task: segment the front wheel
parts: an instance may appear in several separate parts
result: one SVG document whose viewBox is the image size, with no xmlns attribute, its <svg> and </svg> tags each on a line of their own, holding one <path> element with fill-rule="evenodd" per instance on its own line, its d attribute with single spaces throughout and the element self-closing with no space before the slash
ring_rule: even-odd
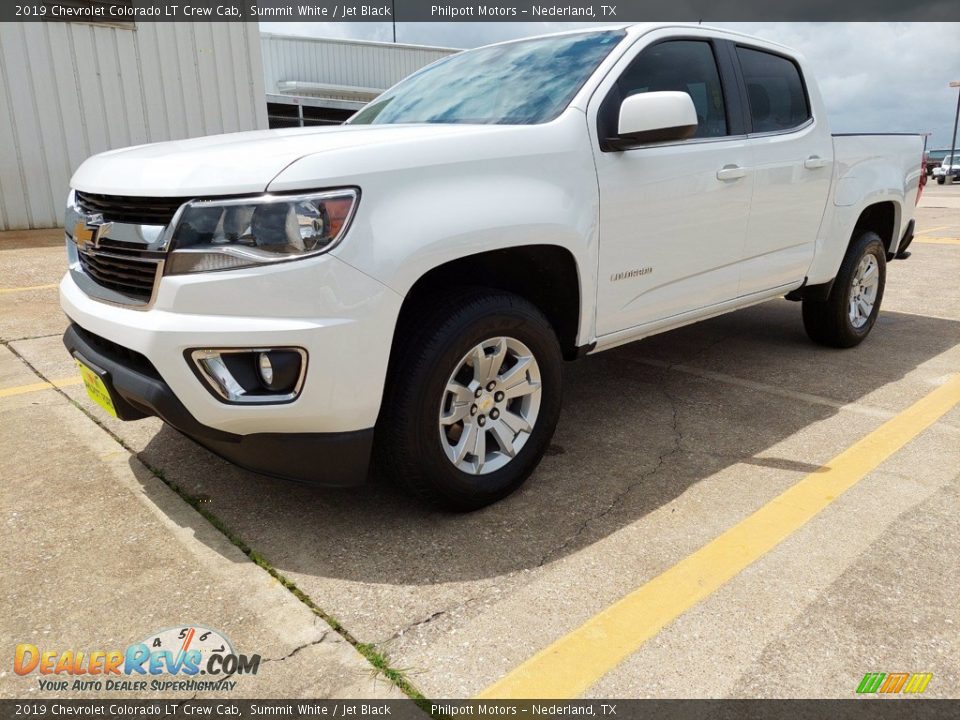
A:
<svg viewBox="0 0 960 720">
<path fill-rule="evenodd" d="M 435 297 L 417 313 L 417 323 L 399 327 L 400 336 L 376 433 L 377 465 L 425 502 L 448 510 L 465 511 L 477 509 L 500 499 L 517 489 L 532 473 L 547 448 L 559 416 L 561 401 L 561 351 L 551 324 L 536 307 L 516 295 L 495 291 L 476 290 Z"/>
<path fill-rule="evenodd" d="M 942 185 L 944 185 L 946 181 L 945 177 L 942 176 L 937 178 L 937 184 Z"/>
<path fill-rule="evenodd" d="M 846 348 L 856 346 L 866 338 L 875 323 L 879 312 L 885 285 L 886 261 L 886 251 L 881 239 L 875 232 L 867 231 L 852 242 L 843 261 L 828 298 L 824 301 L 804 300 L 802 308 L 804 325 L 809 337 L 817 343 L 833 347 Z"/>
</svg>

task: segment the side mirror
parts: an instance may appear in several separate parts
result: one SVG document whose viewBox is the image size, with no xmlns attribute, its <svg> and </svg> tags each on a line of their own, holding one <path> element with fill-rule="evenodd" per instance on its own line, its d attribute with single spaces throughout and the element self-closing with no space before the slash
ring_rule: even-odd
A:
<svg viewBox="0 0 960 720">
<path fill-rule="evenodd" d="M 608 143 L 612 149 L 621 150 L 648 143 L 685 139 L 694 135 L 698 124 L 698 119 L 695 106 L 689 94 L 685 92 L 675 91 L 659 91 L 632 95 L 623 100 L 620 107 L 617 138 L 609 138 Z"/>
</svg>

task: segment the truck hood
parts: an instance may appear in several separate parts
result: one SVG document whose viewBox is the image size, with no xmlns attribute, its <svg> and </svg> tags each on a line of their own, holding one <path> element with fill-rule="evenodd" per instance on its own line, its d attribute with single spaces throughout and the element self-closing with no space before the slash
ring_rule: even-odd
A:
<svg viewBox="0 0 960 720">
<path fill-rule="evenodd" d="M 130 147 L 94 155 L 81 165 L 71 180 L 71 187 L 92 193 L 162 197 L 241 194 L 263 192 L 280 172 L 303 157 L 351 148 L 403 144 L 431 144 L 435 141 L 503 133 L 509 129 L 505 126 L 479 125 L 349 125 L 323 128 L 298 128 L 234 133 Z"/>
</svg>

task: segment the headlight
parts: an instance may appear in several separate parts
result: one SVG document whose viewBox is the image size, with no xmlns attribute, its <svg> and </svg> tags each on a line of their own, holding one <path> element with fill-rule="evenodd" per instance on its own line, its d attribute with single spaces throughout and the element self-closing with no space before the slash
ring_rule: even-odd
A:
<svg viewBox="0 0 960 720">
<path fill-rule="evenodd" d="M 359 194 L 358 190 L 350 188 L 312 194 L 288 195 L 267 195 L 256 198 L 192 201 L 183 207 L 174 230 L 167 270 L 168 274 L 176 274 L 240 268 L 290 260 L 320 254 L 333 248 L 346 232 L 355 210 Z"/>
</svg>

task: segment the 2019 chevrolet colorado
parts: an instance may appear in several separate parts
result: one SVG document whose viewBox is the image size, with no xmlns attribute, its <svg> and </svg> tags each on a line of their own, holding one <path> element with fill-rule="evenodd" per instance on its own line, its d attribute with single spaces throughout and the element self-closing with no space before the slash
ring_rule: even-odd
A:
<svg viewBox="0 0 960 720">
<path fill-rule="evenodd" d="M 921 183 L 921 136 L 832 135 L 820 95 L 802 57 L 778 44 L 700 26 L 646 25 L 583 31 L 498 44 L 447 57 L 409 77 L 374 100 L 343 126 L 238 133 L 115 150 L 88 159 L 72 178 L 65 223 L 70 268 L 60 287 L 62 308 L 72 321 L 64 339 L 97 402 L 123 420 L 155 415 L 213 451 L 243 466 L 271 475 L 343 486 L 364 481 L 370 460 L 428 502 L 459 510 L 477 508 L 510 494 L 534 471 L 561 415 L 561 362 L 777 297 L 801 301 L 803 322 L 813 341 L 842 348 L 856 345 L 870 333 L 881 307 L 888 260 L 906 257 Z"/>
</svg>

